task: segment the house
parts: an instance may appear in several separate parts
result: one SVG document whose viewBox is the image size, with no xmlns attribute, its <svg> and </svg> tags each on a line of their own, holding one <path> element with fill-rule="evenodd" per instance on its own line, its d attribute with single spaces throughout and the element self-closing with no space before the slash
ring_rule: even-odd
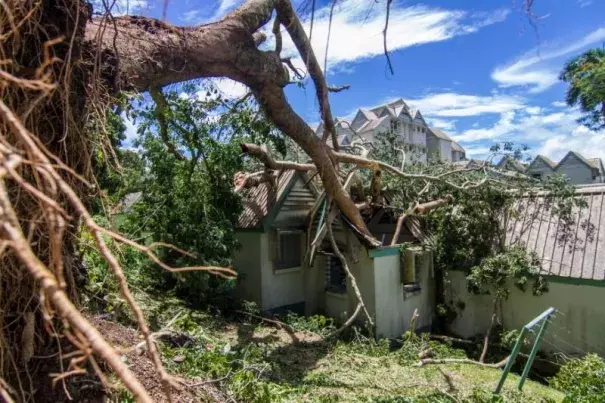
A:
<svg viewBox="0 0 605 403">
<path fill-rule="evenodd" d="M 554 173 L 567 176 L 573 184 L 579 185 L 580 184 L 605 183 L 605 170 L 601 158 L 593 158 L 587 159 L 578 153 L 570 150 L 561 161 L 556 164 L 544 156 L 538 155 L 527 168 L 526 173 L 535 178 L 540 178 L 545 177 Z"/>
<path fill-rule="evenodd" d="M 505 155 L 499 162 L 496 166 L 496 169 L 503 171 L 511 171 L 523 174 L 526 170 L 526 166 L 522 163 L 515 159 L 507 155 Z"/>
<path fill-rule="evenodd" d="M 322 241 L 318 236 L 327 219 L 325 198 L 318 194 L 305 174 L 290 170 L 278 172 L 274 185 L 267 182 L 249 190 L 244 196 L 244 210 L 239 219 L 236 235 L 242 247 L 235 255 L 234 266 L 239 274 L 238 292 L 244 299 L 255 301 L 263 311 L 274 312 L 322 313 L 335 318 L 346 319 L 357 307 L 357 298 L 340 261 L 333 251 L 327 235 Z M 387 209 L 369 210 L 363 214 L 368 227 L 382 246 L 369 245 L 343 216 L 334 217 L 333 226 L 334 236 L 339 248 L 346 257 L 349 268 L 356 279 L 366 306 L 375 323 L 375 332 L 378 337 L 400 337 L 407 329 L 415 308 L 419 310 L 418 329 L 431 327 L 434 309 L 432 279 L 432 253 L 420 245 L 422 234 L 417 223 L 412 220 L 406 223 L 399 239 L 405 246 L 389 246 L 395 230 L 397 218 Z"/>
<path fill-rule="evenodd" d="M 511 295 L 502 305 L 503 323 L 506 329 L 519 329 L 549 307 L 555 307 L 558 312 L 548 329 L 543 349 L 551 351 L 562 351 L 572 354 L 593 351 L 605 356 L 605 277 L 605 185 L 576 188 L 576 197 L 584 199 L 588 207 L 584 209 L 575 209 L 574 216 L 573 236 L 567 236 L 560 230 L 566 225 L 549 205 L 546 193 L 539 194 L 535 200 L 527 199 L 518 206 L 516 214 L 506 222 L 507 245 L 524 245 L 529 251 L 534 252 L 541 263 L 541 273 L 549 283 L 549 291 L 540 296 L 533 296 L 531 290 L 523 292 L 511 285 Z M 471 337 L 477 334 L 484 334 L 489 324 L 492 313 L 491 296 L 469 294 L 466 287 L 466 272 L 454 270 L 449 272 L 447 289 L 448 299 L 458 306 L 464 306 L 451 325 L 451 331 L 463 337 Z"/>
<path fill-rule="evenodd" d="M 446 161 L 458 161 L 465 158 L 465 151 L 459 144 L 455 144 L 446 134 L 437 129 L 429 128 L 420 110 L 410 108 L 402 98 L 392 102 L 369 109 L 359 109 L 350 123 L 344 120 L 336 118 L 335 123 L 339 144 L 348 145 L 355 142 L 370 143 L 374 142 L 378 133 L 391 132 L 397 134 L 404 144 L 404 150 L 407 162 L 426 163 L 430 157 Z M 323 135 L 323 124 L 320 124 L 316 130 L 318 136 Z"/>
<path fill-rule="evenodd" d="M 434 128 L 430 128 L 427 132 L 427 140 L 428 156 L 429 160 L 442 161 L 452 161 L 453 154 L 452 139 L 439 129 Z"/>
</svg>

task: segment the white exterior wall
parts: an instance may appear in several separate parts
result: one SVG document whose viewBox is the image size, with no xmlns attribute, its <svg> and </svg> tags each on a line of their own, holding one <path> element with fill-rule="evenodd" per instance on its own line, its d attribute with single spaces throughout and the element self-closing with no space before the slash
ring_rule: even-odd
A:
<svg viewBox="0 0 605 403">
<path fill-rule="evenodd" d="M 234 267 L 242 277 L 238 285 L 238 291 L 243 299 L 256 302 L 262 310 L 269 310 L 293 304 L 304 302 L 305 298 L 302 267 L 282 270 L 275 270 L 275 263 L 271 258 L 277 254 L 269 249 L 277 247 L 271 240 L 271 234 L 258 232 L 239 232 L 235 234 L 243 247 L 235 254 Z"/>
<path fill-rule="evenodd" d="M 595 182 L 592 177 L 592 169 L 573 155 L 569 155 L 561 165 L 557 167 L 556 172 L 566 176 L 570 179 L 573 184 L 586 184 Z"/>
<path fill-rule="evenodd" d="M 531 287 L 524 293 L 512 285 L 510 298 L 502 304 L 503 324 L 506 329 L 519 329 L 545 310 L 552 306 L 563 313 L 558 314 L 547 330 L 546 339 L 554 345 L 543 343 L 541 347 L 544 351 L 562 350 L 571 354 L 580 354 L 579 348 L 584 351 L 593 351 L 605 356 L 605 292 L 605 288 L 596 286 L 568 284 L 550 281 L 549 291 L 541 296 L 532 296 Z M 462 337 L 471 337 L 477 334 L 484 334 L 491 321 L 492 297 L 472 295 L 467 291 L 465 274 L 461 271 L 449 271 L 449 281 L 446 285 L 447 300 L 453 300 L 455 304 L 462 300 L 466 305 L 451 325 L 451 330 Z"/>
<path fill-rule="evenodd" d="M 417 308 L 419 316 L 416 323 L 416 330 L 431 327 L 434 309 L 434 287 L 431 263 L 433 259 L 425 259 L 425 265 L 420 271 L 419 291 L 406 292 L 402 283 L 400 265 L 401 259 L 399 254 L 374 258 L 374 282 L 376 286 L 375 298 L 376 316 L 376 337 L 400 337 L 409 329 L 411 317 Z"/>
<path fill-rule="evenodd" d="M 441 159 L 445 161 L 452 161 L 452 151 L 451 142 L 439 139 L 439 143 L 440 149 Z"/>
<path fill-rule="evenodd" d="M 263 232 L 260 236 L 261 257 L 262 279 L 262 310 L 268 310 L 293 304 L 304 302 L 304 288 L 302 267 L 280 270 L 275 270 L 275 263 L 270 257 L 276 255 L 268 249 L 278 247 L 272 242 L 270 242 L 270 234 Z"/>
<path fill-rule="evenodd" d="M 374 262 L 368 255 L 367 250 L 359 245 L 357 240 L 352 235 L 347 233 L 349 245 L 343 251 L 348 258 L 349 268 L 355 278 L 365 304 L 371 316 L 375 316 L 375 307 Z M 357 299 L 349 278 L 347 282 L 347 293 L 340 294 L 329 291 L 325 291 L 325 257 L 316 259 L 321 262 L 317 266 L 322 275 L 323 281 L 320 286 L 324 294 L 319 298 L 323 300 L 323 309 L 318 309 L 325 311 L 326 315 L 345 320 L 353 313 L 357 305 Z M 359 319 L 364 320 L 364 314 L 358 316 Z"/>
<path fill-rule="evenodd" d="M 457 162 L 463 160 L 464 156 L 464 153 L 457 151 L 452 151 L 452 162 Z"/>
<path fill-rule="evenodd" d="M 257 232 L 248 232 L 238 231 L 235 236 L 241 245 L 241 249 L 236 252 L 234 258 L 234 267 L 238 273 L 237 292 L 243 299 L 256 302 L 260 307 L 262 304 L 262 285 L 260 273 L 261 273 L 261 234 Z"/>
</svg>

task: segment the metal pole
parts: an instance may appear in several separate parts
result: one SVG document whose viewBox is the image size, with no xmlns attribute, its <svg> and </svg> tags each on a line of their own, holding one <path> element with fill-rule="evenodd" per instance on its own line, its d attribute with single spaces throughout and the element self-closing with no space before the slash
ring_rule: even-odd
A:
<svg viewBox="0 0 605 403">
<path fill-rule="evenodd" d="M 537 335 L 533 346 L 519 382 L 518 387 L 519 391 L 521 391 L 526 378 L 532 366 L 534 360 L 539 348 L 544 333 L 547 327 L 548 323 L 549 316 L 546 316 L 543 321 L 542 325 Z"/>
<path fill-rule="evenodd" d="M 528 330 L 526 327 L 523 327 L 515 345 L 514 346 L 509 357 L 497 386 L 494 393 L 499 394 L 504 384 L 508 374 L 510 371 L 514 363 L 522 345 L 523 341 Z"/>
</svg>

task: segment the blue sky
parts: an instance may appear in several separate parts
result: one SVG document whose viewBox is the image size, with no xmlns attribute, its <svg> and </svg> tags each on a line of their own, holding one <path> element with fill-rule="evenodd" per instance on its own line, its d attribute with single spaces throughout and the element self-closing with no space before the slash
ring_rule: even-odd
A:
<svg viewBox="0 0 605 403">
<path fill-rule="evenodd" d="M 594 133 L 577 123 L 579 112 L 564 105 L 566 85 L 556 79 L 565 61 L 591 47 L 605 46 L 605 0 L 535 0 L 533 10 L 537 26 L 530 25 L 521 0 L 470 1 L 466 0 L 411 1 L 395 0 L 392 5 L 388 39 L 395 75 L 388 74 L 382 48 L 382 35 L 385 12 L 385 0 L 340 0 L 335 10 L 329 47 L 327 81 L 332 85 L 349 84 L 350 90 L 330 96 L 334 116 L 349 117 L 360 107 L 370 107 L 400 97 L 413 106 L 419 108 L 429 123 L 445 131 L 466 148 L 469 156 L 480 158 L 486 155 L 490 146 L 496 141 L 512 141 L 529 145 L 533 154 L 540 153 L 558 161 L 570 148 L 588 157 L 605 157 L 605 132 Z M 242 0 L 170 0 L 167 10 L 167 21 L 179 25 L 200 24 L 216 20 L 241 4 Z M 297 112 L 313 126 L 319 121 L 318 107 L 311 82 L 305 90 L 292 86 L 286 90 L 289 100 Z M 318 6 L 312 44 L 323 64 L 328 24 L 329 0 L 317 0 Z M 128 2 L 130 13 L 160 17 L 164 0 L 119 0 L 118 5 L 123 13 Z M 242 85 L 222 80 L 218 85 L 227 95 L 238 96 L 246 92 Z M 296 56 L 292 43 L 285 39 L 284 53 Z M 270 37 L 266 46 L 273 45 Z"/>
</svg>

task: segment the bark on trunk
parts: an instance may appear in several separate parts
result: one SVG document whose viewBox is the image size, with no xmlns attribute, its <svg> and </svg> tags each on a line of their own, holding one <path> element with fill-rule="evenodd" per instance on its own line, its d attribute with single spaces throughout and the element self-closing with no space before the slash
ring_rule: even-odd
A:
<svg viewBox="0 0 605 403">
<path fill-rule="evenodd" d="M 116 31 L 112 24 L 102 27 L 99 20 L 94 20 L 88 24 L 85 38 L 102 49 L 105 76 L 110 82 L 118 83 L 119 87 L 142 91 L 196 78 L 225 77 L 241 82 L 251 88 L 268 117 L 273 120 L 277 127 L 296 142 L 311 158 L 328 193 L 351 222 L 367 235 L 371 235 L 367 229 L 359 211 L 340 182 L 329 148 L 291 107 L 287 101 L 283 89 L 289 82 L 289 75 L 278 54 L 272 51 L 260 51 L 256 46 L 254 35 L 257 30 L 269 22 L 273 11 L 277 10 L 282 23 L 295 38 L 295 42 L 303 57 L 309 56 L 311 67 L 318 66 L 304 32 L 288 0 L 250 0 L 219 22 L 196 27 L 177 27 L 152 18 L 128 16 L 115 19 Z M 324 121 L 331 121 L 325 81 L 320 79 L 321 71 L 312 67 L 311 76 L 316 84 Z M 328 123 L 328 131 L 334 126 Z"/>
</svg>

